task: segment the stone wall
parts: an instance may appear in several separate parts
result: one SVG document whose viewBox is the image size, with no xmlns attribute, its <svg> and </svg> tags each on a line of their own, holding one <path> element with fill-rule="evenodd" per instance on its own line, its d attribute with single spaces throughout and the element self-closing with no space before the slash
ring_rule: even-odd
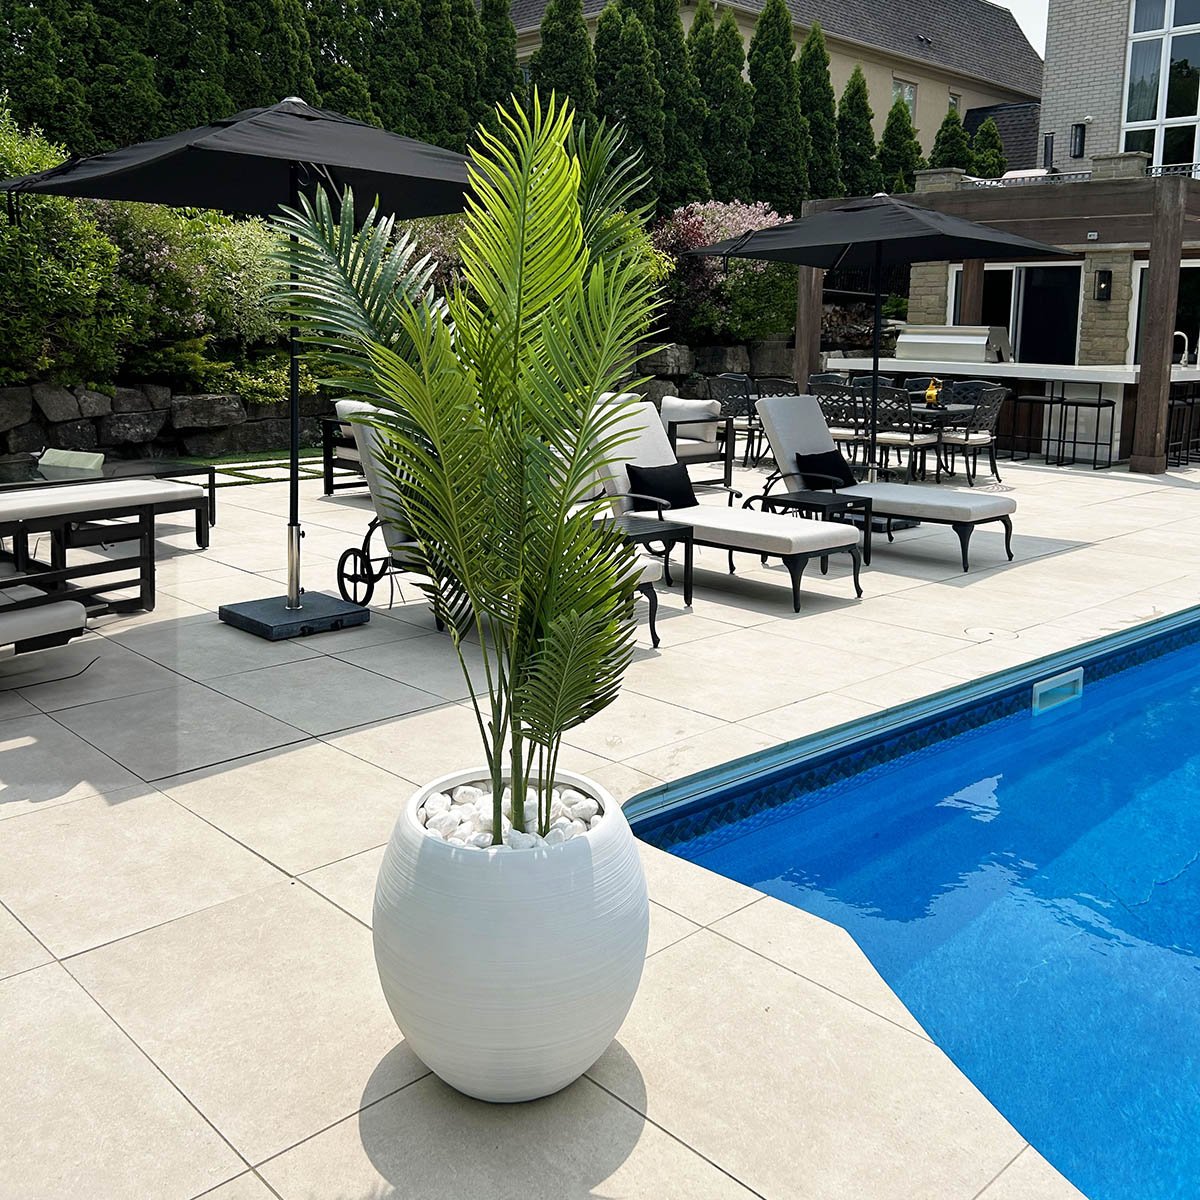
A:
<svg viewBox="0 0 1200 1200">
<path fill-rule="evenodd" d="M 944 325 L 947 321 L 949 274 L 948 264 L 943 262 L 913 264 L 910 275 L 908 322 L 915 324 Z"/>
<path fill-rule="evenodd" d="M 1078 358 L 1080 362 L 1096 365 L 1122 365 L 1127 362 L 1130 316 L 1133 294 L 1133 267 L 1134 255 L 1133 251 L 1108 250 L 1086 254 L 1082 287 L 1083 291 Z M 1111 300 L 1104 302 L 1095 300 L 1095 275 L 1098 270 L 1111 270 L 1113 282 Z"/>
<path fill-rule="evenodd" d="M 287 405 L 245 402 L 236 394 L 180 394 L 160 384 L 147 383 L 116 388 L 110 393 L 79 387 L 69 388 L 47 382 L 0 388 L 0 455 L 14 456 L 36 453 L 48 446 L 77 450 L 100 450 L 114 458 L 183 455 L 203 457 L 264 452 L 285 448 L 289 440 Z M 317 395 L 301 396 L 302 442 L 312 446 L 320 443 L 319 417 L 333 412 L 327 401 Z"/>
<path fill-rule="evenodd" d="M 724 373 L 743 373 L 764 377 L 771 376 L 791 378 L 794 370 L 795 353 L 791 337 L 780 337 L 745 345 L 691 347 L 677 343 L 662 346 L 642 361 L 638 372 L 652 377 L 642 390 L 657 404 L 665 394 L 691 398 L 709 398 L 709 379 Z"/>
</svg>

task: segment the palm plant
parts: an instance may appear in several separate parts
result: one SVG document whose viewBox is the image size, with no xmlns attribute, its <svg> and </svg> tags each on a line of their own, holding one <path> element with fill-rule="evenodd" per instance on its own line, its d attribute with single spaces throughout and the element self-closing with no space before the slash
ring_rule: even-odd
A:
<svg viewBox="0 0 1200 1200">
<path fill-rule="evenodd" d="M 612 128 L 575 129 L 572 109 L 534 95 L 529 110 L 500 108 L 493 132 L 482 126 L 470 156 L 461 281 L 441 303 L 428 292 L 428 265 L 374 213 L 356 234 L 351 199 L 345 196 L 339 221 L 324 197 L 281 220 L 296 278 L 284 302 L 303 342 L 314 352 L 316 373 L 338 390 L 372 402 L 394 503 L 418 543 L 426 595 L 449 632 L 468 683 L 491 778 L 494 840 L 500 842 L 505 757 L 509 759 L 513 827 L 547 833 L 553 784 L 563 735 L 613 702 L 633 649 L 632 606 L 637 581 L 632 551 L 604 516 L 595 483 L 619 449 L 625 404 L 610 398 L 635 370 L 659 306 L 643 213 L 633 203 L 645 180 Z M 472 629 L 478 634 L 481 667 L 473 671 L 463 648 Z M 527 787 L 536 795 L 536 812 L 526 812 Z"/>
</svg>

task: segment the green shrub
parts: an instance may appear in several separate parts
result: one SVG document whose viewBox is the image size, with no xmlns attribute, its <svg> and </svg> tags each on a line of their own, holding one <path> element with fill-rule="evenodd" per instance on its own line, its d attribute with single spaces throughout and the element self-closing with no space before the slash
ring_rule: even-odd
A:
<svg viewBox="0 0 1200 1200">
<path fill-rule="evenodd" d="M 116 248 L 74 202 L 57 197 L 22 197 L 19 224 L 0 219 L 0 291 L 7 299 L 0 307 L 0 384 L 17 383 L 33 378 L 49 378 L 68 383 L 111 380 L 119 362 L 119 347 L 129 328 L 129 317 L 120 303 Z M 7 109 L 6 97 L 0 96 L 0 169 L 6 177 L 45 169 L 63 160 L 63 152 L 36 133 L 23 134 Z"/>
<path fill-rule="evenodd" d="M 203 382 L 206 390 L 224 393 L 236 393 L 247 404 L 287 406 L 289 394 L 289 358 L 286 348 L 281 348 L 276 352 L 249 363 L 214 368 Z M 302 395 L 315 393 L 319 387 L 302 359 L 300 365 L 300 390 Z"/>
</svg>

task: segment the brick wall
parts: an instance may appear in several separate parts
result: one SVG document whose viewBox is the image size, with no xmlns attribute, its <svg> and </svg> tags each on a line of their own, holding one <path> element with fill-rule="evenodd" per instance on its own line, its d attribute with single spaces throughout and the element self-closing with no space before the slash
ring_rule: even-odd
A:
<svg viewBox="0 0 1200 1200">
<path fill-rule="evenodd" d="M 1055 133 L 1054 166 L 1065 171 L 1088 170 L 1092 154 L 1110 154 L 1121 150 L 1121 130 L 1130 6 L 1128 0 L 1050 0 L 1041 124 L 1042 134 Z M 1086 135 L 1087 157 L 1081 160 L 1069 158 L 1071 126 L 1090 117 Z"/>
<path fill-rule="evenodd" d="M 916 324 L 944 325 L 947 319 L 949 268 L 947 262 L 914 264 L 911 270 L 908 315 L 908 322 Z"/>
<path fill-rule="evenodd" d="M 1132 251 L 1100 251 L 1086 256 L 1083 277 L 1083 296 L 1080 331 L 1079 362 L 1095 365 L 1122 365 L 1127 361 L 1130 309 L 1132 302 L 1133 267 L 1134 255 Z M 1112 299 L 1106 303 L 1094 299 L 1095 272 L 1099 270 L 1111 270 L 1113 274 Z"/>
</svg>

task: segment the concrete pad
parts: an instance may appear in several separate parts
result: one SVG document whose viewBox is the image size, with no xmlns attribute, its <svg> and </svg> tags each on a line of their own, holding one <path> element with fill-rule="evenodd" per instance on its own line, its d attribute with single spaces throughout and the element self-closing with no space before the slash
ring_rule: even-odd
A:
<svg viewBox="0 0 1200 1200">
<path fill-rule="evenodd" d="M 12 914 L 7 908 L 0 906 L 0 979 L 9 977 L 53 961 L 53 956 Z"/>
<path fill-rule="evenodd" d="M 343 910 L 369 927 L 372 923 L 374 892 L 386 846 L 379 847 L 345 858 L 304 874 L 302 880 Z"/>
<path fill-rule="evenodd" d="M 979 1194 L 978 1200 L 1087 1200 L 1083 1193 L 1076 1188 L 1057 1171 L 1031 1146 L 1027 1146 L 997 1178 Z"/>
<path fill-rule="evenodd" d="M 651 900 L 699 925 L 707 925 L 761 899 L 761 893 L 640 841 L 638 847 Z"/>
</svg>

